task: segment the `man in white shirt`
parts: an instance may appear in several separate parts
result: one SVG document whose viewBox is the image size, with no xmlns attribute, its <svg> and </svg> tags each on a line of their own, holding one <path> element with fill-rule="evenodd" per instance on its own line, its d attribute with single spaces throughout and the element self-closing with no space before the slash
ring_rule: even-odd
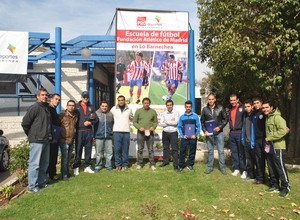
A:
<svg viewBox="0 0 300 220">
<path fill-rule="evenodd" d="M 180 116 L 178 111 L 172 108 L 174 104 L 172 100 L 167 100 L 166 103 L 167 111 L 162 114 L 162 117 L 159 125 L 164 128 L 163 129 L 162 139 L 163 145 L 163 163 L 158 167 L 163 167 L 167 165 L 169 165 L 170 153 L 170 144 L 172 150 L 173 162 L 174 170 L 178 170 L 178 133 L 177 128 L 179 117 Z"/>
</svg>

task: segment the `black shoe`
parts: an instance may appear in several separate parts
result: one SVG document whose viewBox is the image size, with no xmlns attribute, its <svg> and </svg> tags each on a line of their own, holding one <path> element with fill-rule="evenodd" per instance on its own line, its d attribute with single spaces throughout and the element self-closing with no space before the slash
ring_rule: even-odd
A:
<svg viewBox="0 0 300 220">
<path fill-rule="evenodd" d="M 264 183 L 261 181 L 256 180 L 252 183 L 255 185 L 259 185 Z"/>
<path fill-rule="evenodd" d="M 178 166 L 174 166 L 174 170 L 177 171 L 178 170 Z"/>
<path fill-rule="evenodd" d="M 182 172 L 183 170 L 184 169 L 179 167 L 177 170 L 177 172 Z"/>
<path fill-rule="evenodd" d="M 139 104 L 140 103 L 140 99 L 137 99 L 136 104 Z"/>
<path fill-rule="evenodd" d="M 163 164 L 159 165 L 159 167 L 163 167 L 169 165 L 169 163 L 161 163 Z"/>
</svg>

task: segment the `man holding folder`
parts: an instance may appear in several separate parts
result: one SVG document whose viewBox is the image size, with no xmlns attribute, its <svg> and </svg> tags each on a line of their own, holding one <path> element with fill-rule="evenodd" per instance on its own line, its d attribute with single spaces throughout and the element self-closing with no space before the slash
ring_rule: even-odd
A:
<svg viewBox="0 0 300 220">
<path fill-rule="evenodd" d="M 224 151 L 224 136 L 223 129 L 228 122 L 228 118 L 226 113 L 222 105 L 216 104 L 216 98 L 214 94 L 209 94 L 207 100 L 208 98 L 208 105 L 203 108 L 201 116 L 201 121 L 202 129 L 206 137 L 206 141 L 208 150 L 208 166 L 204 173 L 208 174 L 212 172 L 214 167 L 214 144 L 215 142 L 218 150 L 219 162 L 220 169 L 222 174 L 226 175 L 226 169 Z"/>
<path fill-rule="evenodd" d="M 192 102 L 190 101 L 186 101 L 185 104 L 185 108 L 186 110 L 184 114 L 180 116 L 178 124 L 178 130 L 181 138 L 180 143 L 180 150 L 179 167 L 177 171 L 180 172 L 184 169 L 185 165 L 186 148 L 189 144 L 189 154 L 187 163 L 187 167 L 190 171 L 194 172 L 193 166 L 194 164 L 196 154 L 197 142 L 197 138 L 200 132 L 201 128 L 200 119 L 199 121 L 199 116 L 191 111 L 192 109 Z"/>
</svg>

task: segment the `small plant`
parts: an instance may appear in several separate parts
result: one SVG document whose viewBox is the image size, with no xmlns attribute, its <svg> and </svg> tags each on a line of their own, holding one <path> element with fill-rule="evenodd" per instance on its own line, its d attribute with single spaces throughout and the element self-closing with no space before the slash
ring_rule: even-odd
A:
<svg viewBox="0 0 300 220">
<path fill-rule="evenodd" d="M 206 142 L 206 137 L 201 135 L 198 136 L 198 141 L 201 142 L 207 143 Z"/>
<path fill-rule="evenodd" d="M 148 215 L 153 219 L 159 219 L 159 216 L 157 212 L 159 209 L 159 205 L 154 202 L 150 202 L 148 203 L 142 204 L 141 207 L 141 215 L 144 216 Z"/>
<path fill-rule="evenodd" d="M 29 157 L 29 153 L 30 149 L 28 140 L 27 139 L 22 141 L 16 146 L 17 147 L 11 148 L 10 153 L 11 159 L 9 168 L 11 173 L 16 173 L 19 181 L 20 185 L 24 185 L 28 175 Z"/>
<path fill-rule="evenodd" d="M 15 186 L 12 186 L 8 185 L 2 188 L 4 189 L 0 190 L 2 191 L 2 195 L 5 199 L 9 200 L 12 196 L 12 194 L 15 188 Z"/>
</svg>

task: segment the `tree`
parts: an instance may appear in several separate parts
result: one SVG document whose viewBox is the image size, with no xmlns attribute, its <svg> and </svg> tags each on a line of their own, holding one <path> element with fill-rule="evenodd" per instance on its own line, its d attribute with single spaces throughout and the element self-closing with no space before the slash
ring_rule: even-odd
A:
<svg viewBox="0 0 300 220">
<path fill-rule="evenodd" d="M 198 0 L 198 16 L 200 19 L 200 34 L 197 58 L 202 62 L 207 61 L 210 67 L 214 68 L 214 80 L 223 85 L 225 94 L 228 97 L 230 93 L 236 93 L 242 98 L 248 98 L 259 95 L 265 98 L 271 98 L 276 101 L 283 116 L 287 121 L 291 129 L 288 150 L 289 156 L 293 157 L 300 156 L 300 150 L 297 144 L 300 140 L 300 120 L 300 99 L 297 94 L 300 94 L 300 49 L 299 45 L 300 39 L 300 5 L 299 0 L 283 0 L 281 1 L 271 0 Z"/>
</svg>

